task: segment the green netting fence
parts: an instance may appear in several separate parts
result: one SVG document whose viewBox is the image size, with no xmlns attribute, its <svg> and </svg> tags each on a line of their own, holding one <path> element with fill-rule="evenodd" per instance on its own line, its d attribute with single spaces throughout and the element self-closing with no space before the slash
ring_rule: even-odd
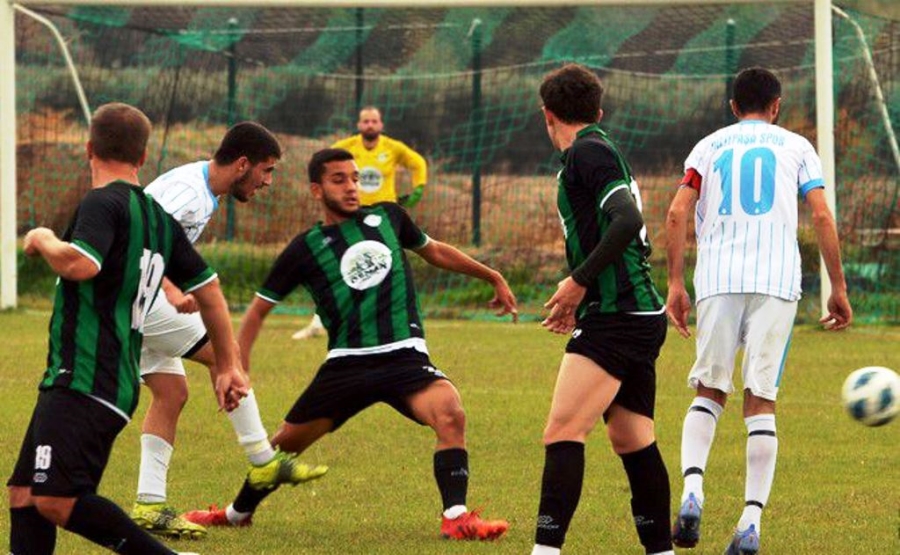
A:
<svg viewBox="0 0 900 555">
<path fill-rule="evenodd" d="M 558 165 L 544 129 L 536 90 L 544 73 L 569 60 L 594 67 L 606 85 L 604 126 L 623 147 L 640 181 L 648 229 L 656 248 L 653 259 L 659 286 L 664 288 L 664 215 L 682 171 L 682 161 L 698 138 L 731 121 L 726 102 L 731 74 L 750 65 L 770 66 L 783 79 L 785 100 L 781 123 L 816 142 L 812 6 L 761 3 L 711 6 L 403 9 L 41 8 L 66 38 L 91 107 L 112 100 L 139 105 L 155 122 L 149 161 L 140 177 L 146 183 L 173 166 L 210 157 L 229 123 L 254 119 L 274 130 L 287 151 L 273 186 L 247 206 L 225 203 L 198 245 L 220 273 L 232 306 L 245 306 L 285 242 L 318 219 L 318 211 L 307 190 L 305 164 L 312 152 L 353 133 L 360 105 L 380 106 L 386 123 L 385 133 L 406 142 L 427 157 L 430 176 L 424 199 L 412 214 L 429 235 L 452 243 L 506 272 L 526 311 L 536 316 L 566 270 L 555 202 L 555 176 Z M 892 129 L 900 126 L 900 22 L 849 11 L 866 35 L 891 124 L 885 124 L 860 40 L 847 19 L 834 17 L 838 218 L 852 300 L 862 321 L 900 322 L 900 171 L 891 153 Z M 73 85 L 56 42 L 44 27 L 22 14 L 16 15 L 18 146 L 18 233 L 40 224 L 62 230 L 89 183 L 83 152 L 86 130 Z M 477 307 L 491 295 L 485 285 L 424 266 L 412 256 L 423 304 L 428 313 L 470 316 L 488 314 Z M 800 313 L 809 320 L 818 313 L 819 280 L 817 248 L 807 218 L 801 218 L 805 297 Z M 50 280 L 37 278 L 38 264 L 22 261 L 19 289 L 23 295 L 47 295 Z M 289 299 L 284 309 L 308 314 L 310 301 L 302 292 Z"/>
</svg>

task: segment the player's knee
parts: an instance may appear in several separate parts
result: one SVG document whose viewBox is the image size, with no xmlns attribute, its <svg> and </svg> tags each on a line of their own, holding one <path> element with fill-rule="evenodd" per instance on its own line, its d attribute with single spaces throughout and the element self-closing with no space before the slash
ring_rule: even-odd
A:
<svg viewBox="0 0 900 555">
<path fill-rule="evenodd" d="M 35 507 L 42 517 L 60 527 L 64 527 L 71 515 L 72 508 L 75 500 L 71 498 L 52 497 L 42 496 L 36 496 L 33 498 Z"/>
<path fill-rule="evenodd" d="M 461 435 L 465 433 L 466 419 L 465 411 L 461 405 L 454 404 L 441 410 L 436 419 L 435 428 L 440 432 L 447 434 Z"/>
<path fill-rule="evenodd" d="M 180 414 L 187 402 L 189 394 L 187 388 L 176 388 L 169 390 L 158 396 L 154 397 L 154 401 L 160 405 L 164 406 L 168 412 Z"/>
<path fill-rule="evenodd" d="M 159 379 L 147 379 L 146 382 L 151 392 L 155 404 L 163 405 L 171 410 L 179 411 L 186 405 L 189 395 L 187 380 L 183 377 L 176 377 L 173 375 L 166 375 Z"/>
<path fill-rule="evenodd" d="M 746 389 L 744 392 L 743 412 L 745 417 L 753 416 L 761 414 L 774 414 L 775 412 L 776 405 L 775 401 L 758 396 L 752 393 L 751 389 Z"/>
<path fill-rule="evenodd" d="M 573 421 L 556 418 L 551 416 L 545 428 L 543 436 L 543 444 L 547 445 L 561 441 L 568 441 L 585 442 L 590 429 Z"/>
<path fill-rule="evenodd" d="M 174 410 L 181 411 L 188 401 L 189 396 L 189 392 L 186 380 L 179 380 L 171 383 L 169 387 L 165 389 L 161 396 L 161 400 L 171 407 Z"/>
<path fill-rule="evenodd" d="M 607 425 L 607 434 L 613 450 L 620 455 L 639 451 L 656 442 L 654 421 L 646 417 L 637 416 L 632 413 L 614 413 Z"/>
<path fill-rule="evenodd" d="M 699 382 L 697 389 L 697 396 L 712 400 L 724 408 L 728 398 L 728 394 L 718 389 L 707 387 L 700 383 Z"/>
<path fill-rule="evenodd" d="M 30 487 L 14 486 L 8 486 L 8 492 L 9 508 L 19 508 L 28 506 L 33 504 Z"/>
<path fill-rule="evenodd" d="M 645 448 L 654 442 L 655 438 L 652 432 L 648 433 L 631 431 L 615 430 L 612 428 L 608 428 L 608 435 L 613 451 L 618 455 L 625 454 L 638 451 Z"/>
</svg>

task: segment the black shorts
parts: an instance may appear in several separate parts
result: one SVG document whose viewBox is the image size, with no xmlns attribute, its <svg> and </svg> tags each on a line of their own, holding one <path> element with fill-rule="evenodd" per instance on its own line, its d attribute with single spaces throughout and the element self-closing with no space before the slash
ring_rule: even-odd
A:
<svg viewBox="0 0 900 555">
<path fill-rule="evenodd" d="M 114 441 L 127 422 L 123 417 L 101 403 L 82 394 L 65 388 L 53 388 L 40 392 L 12 475 L 6 485 L 12 486 L 31 487 L 32 495 L 62 497 L 77 497 L 89 493 L 95 493 L 109 458 Z"/>
<path fill-rule="evenodd" d="M 442 372 L 433 366 L 427 355 L 412 348 L 405 348 L 400 350 L 370 355 L 346 356 L 329 359 L 321 366 L 313 380 L 285 417 L 285 421 L 291 424 L 299 424 L 321 418 L 332 419 L 335 430 L 352 417 L 366 408 L 378 402 L 384 402 L 411 420 L 421 423 L 410 412 L 407 399 L 410 395 L 423 389 L 434 381 L 448 379 Z"/>
<path fill-rule="evenodd" d="M 621 387 L 612 402 L 627 409 L 650 418 L 654 417 L 656 382 L 655 363 L 667 334 L 667 319 L 665 314 L 655 315 L 635 315 L 624 313 L 610 314 L 592 314 L 579 321 L 566 347 L 566 352 L 582 355 L 592 360 L 610 374 L 621 381 Z"/>
</svg>

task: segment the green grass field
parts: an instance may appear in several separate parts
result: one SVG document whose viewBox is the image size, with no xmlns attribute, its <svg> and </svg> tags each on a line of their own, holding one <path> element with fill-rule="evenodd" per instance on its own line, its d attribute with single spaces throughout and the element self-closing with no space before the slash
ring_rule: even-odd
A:
<svg viewBox="0 0 900 555">
<path fill-rule="evenodd" d="M 491 517 L 504 517 L 512 523 L 508 536 L 493 544 L 453 543 L 438 539 L 440 499 L 432 477 L 432 434 L 381 405 L 365 412 L 304 454 L 304 460 L 331 465 L 330 474 L 313 484 L 279 490 L 263 504 L 251 529 L 212 530 L 206 541 L 173 544 L 175 549 L 211 554 L 461 554 L 530 552 L 543 462 L 542 431 L 564 339 L 545 332 L 535 323 L 514 325 L 492 322 L 429 321 L 427 325 L 432 359 L 458 384 L 467 412 L 471 472 L 469 504 Z M 772 496 L 763 518 L 763 552 L 769 554 L 900 554 L 900 422 L 871 430 L 852 421 L 840 406 L 840 387 L 846 374 L 858 367 L 877 364 L 900 369 L 900 328 L 856 327 L 843 334 L 828 334 L 807 326 L 796 328 L 779 404 L 780 459 Z M 231 501 L 242 481 L 246 463 L 226 417 L 216 412 L 204 368 L 189 367 L 192 396 L 182 420 L 170 474 L 169 500 L 182 510 Z M 583 495 L 566 543 L 566 554 L 642 554 L 631 522 L 627 481 L 600 428 L 590 440 Z M 3 393 L 0 464 L 5 479 L 12 467 L 36 396 L 36 386 L 45 359 L 47 312 L 0 312 L 0 326 L 8 337 L 0 354 L 0 389 Z M 254 351 L 252 377 L 266 427 L 272 431 L 322 362 L 325 341 L 294 342 L 289 334 L 304 322 L 297 318 L 271 317 Z M 707 472 L 703 538 L 695 554 L 720 554 L 742 509 L 745 432 L 736 401 L 723 415 Z M 684 381 L 693 358 L 693 344 L 671 332 L 658 365 L 657 427 L 660 444 L 669 469 L 676 508 L 680 493 L 679 446 L 682 418 L 692 396 Z M 144 395 L 135 419 L 119 437 L 100 491 L 130 511 L 137 479 L 140 425 L 148 397 Z M 57 554 L 106 553 L 68 533 L 61 532 Z M 4 547 L 8 539 L 8 514 L 4 499 L 0 522 Z"/>
</svg>

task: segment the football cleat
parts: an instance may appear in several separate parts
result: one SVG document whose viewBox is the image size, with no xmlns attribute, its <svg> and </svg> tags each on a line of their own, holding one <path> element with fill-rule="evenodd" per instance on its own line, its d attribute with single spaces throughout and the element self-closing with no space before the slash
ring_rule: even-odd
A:
<svg viewBox="0 0 900 555">
<path fill-rule="evenodd" d="M 323 326 L 312 323 L 292 334 L 292 339 L 297 340 L 303 340 L 318 337 L 326 336 L 326 331 Z"/>
<path fill-rule="evenodd" d="M 322 465 L 312 466 L 301 463 L 296 460 L 296 455 L 290 455 L 281 451 L 277 451 L 275 457 L 266 464 L 258 466 L 251 466 L 247 478 L 248 482 L 252 488 L 259 490 L 271 489 L 286 483 L 293 485 L 319 478 L 327 472 L 328 467 Z"/>
<path fill-rule="evenodd" d="M 136 502 L 132 511 L 131 519 L 143 529 L 152 534 L 171 539 L 203 539 L 207 534 L 206 529 L 202 526 L 187 520 L 179 516 L 174 508 L 163 503 L 146 503 Z"/>
<path fill-rule="evenodd" d="M 208 527 L 237 526 L 237 527 L 250 526 L 252 523 L 252 515 L 239 523 L 233 523 L 227 519 L 226 509 L 220 509 L 214 504 L 207 510 L 195 510 L 184 513 L 181 518 L 192 523 Z"/>
<path fill-rule="evenodd" d="M 759 536 L 755 529 L 755 526 L 751 524 L 747 530 L 735 532 L 733 539 L 726 550 L 724 555 L 755 555 L 759 552 L 760 546 Z"/>
<path fill-rule="evenodd" d="M 682 505 L 677 516 L 673 527 L 672 538 L 673 543 L 678 547 L 689 548 L 695 547 L 698 544 L 700 536 L 700 525 L 702 509 L 693 493 L 690 493 Z"/>
<path fill-rule="evenodd" d="M 506 533 L 510 525 L 506 520 L 483 520 L 480 516 L 478 510 L 470 511 L 466 512 L 454 519 L 442 518 L 441 536 L 447 539 L 462 540 L 485 540 L 489 541 L 497 539 Z"/>
</svg>

